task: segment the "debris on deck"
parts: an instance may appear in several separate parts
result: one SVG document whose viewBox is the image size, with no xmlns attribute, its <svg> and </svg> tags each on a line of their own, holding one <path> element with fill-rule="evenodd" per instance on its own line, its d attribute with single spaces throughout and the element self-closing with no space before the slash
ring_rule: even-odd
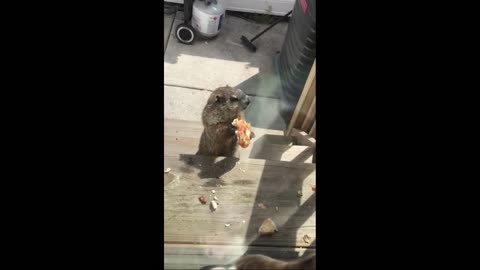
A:
<svg viewBox="0 0 480 270">
<path fill-rule="evenodd" d="M 202 204 L 206 204 L 207 202 L 207 200 L 203 195 L 199 197 L 199 199 Z"/>
<path fill-rule="evenodd" d="M 217 202 L 213 200 L 212 200 L 210 205 L 212 212 L 216 210 L 218 206 Z"/>
<path fill-rule="evenodd" d="M 306 233 L 303 237 L 304 242 L 308 244 L 310 243 L 311 239 L 311 237 L 307 234 Z"/>
<path fill-rule="evenodd" d="M 258 207 L 262 209 L 266 209 L 267 207 L 265 204 L 261 203 L 260 204 L 259 202 Z"/>
<path fill-rule="evenodd" d="M 262 224 L 259 229 L 259 234 L 264 235 L 271 235 L 278 231 L 278 229 L 275 224 L 271 218 L 267 218 Z"/>
<path fill-rule="evenodd" d="M 170 173 L 164 175 L 166 179 L 177 177 L 170 189 L 164 188 L 165 202 L 165 244 L 193 245 L 198 242 L 204 245 L 217 245 L 229 247 L 238 247 L 254 239 L 256 245 L 271 248 L 289 249 L 290 245 L 315 248 L 315 210 L 314 201 L 309 200 L 299 206 L 296 196 L 300 189 L 305 193 L 302 198 L 313 193 L 310 189 L 315 183 L 315 169 L 314 164 L 294 164 L 283 162 L 272 164 L 264 164 L 254 159 L 248 160 L 242 160 L 240 167 L 247 170 L 245 175 L 239 170 L 239 166 L 235 167 L 237 160 L 226 164 L 234 168 L 220 176 L 212 175 L 199 176 L 201 170 L 183 171 L 186 162 L 190 156 L 186 155 L 182 160 L 176 156 L 165 156 L 164 170 L 171 167 Z M 210 157 L 197 156 L 193 158 L 194 164 L 200 164 L 209 170 L 218 168 L 225 164 L 214 165 Z M 279 185 L 278 178 L 293 178 L 297 187 L 292 189 L 292 185 Z M 289 223 L 294 209 L 301 209 L 301 220 Z M 289 224 L 281 230 L 278 224 Z M 311 240 L 303 238 L 307 233 Z M 232 255 L 240 256 L 240 252 Z"/>
</svg>

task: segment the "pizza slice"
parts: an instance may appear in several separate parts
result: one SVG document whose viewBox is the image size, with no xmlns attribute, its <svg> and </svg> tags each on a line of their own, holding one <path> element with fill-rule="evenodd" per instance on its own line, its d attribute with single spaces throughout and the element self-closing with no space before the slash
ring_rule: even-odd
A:
<svg viewBox="0 0 480 270">
<path fill-rule="evenodd" d="M 251 137 L 251 124 L 243 120 L 238 119 L 234 119 L 232 123 L 232 125 L 236 127 L 237 141 L 237 142 L 241 147 L 245 148 L 249 146 Z"/>
</svg>

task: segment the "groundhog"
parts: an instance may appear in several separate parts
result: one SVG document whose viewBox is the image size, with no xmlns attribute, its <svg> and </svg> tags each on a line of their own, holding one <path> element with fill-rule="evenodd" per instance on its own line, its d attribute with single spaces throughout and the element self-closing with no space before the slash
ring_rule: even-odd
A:
<svg viewBox="0 0 480 270">
<path fill-rule="evenodd" d="M 232 124 L 233 120 L 240 117 L 244 118 L 244 111 L 250 103 L 249 97 L 240 89 L 235 89 L 228 86 L 217 88 L 210 96 L 202 113 L 202 121 L 204 129 L 200 139 L 199 149 L 197 155 L 216 156 L 234 156 L 237 148 L 237 142 L 236 129 Z"/>
</svg>

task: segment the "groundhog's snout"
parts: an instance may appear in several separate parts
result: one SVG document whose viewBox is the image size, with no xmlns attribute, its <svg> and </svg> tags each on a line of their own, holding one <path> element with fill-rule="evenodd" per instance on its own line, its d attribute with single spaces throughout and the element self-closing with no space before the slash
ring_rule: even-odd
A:
<svg viewBox="0 0 480 270">
<path fill-rule="evenodd" d="M 242 105 L 241 107 L 244 109 L 248 108 L 247 107 L 250 103 L 250 97 L 244 92 L 240 89 L 236 89 L 236 93 L 237 97 L 239 97 L 240 102 Z"/>
<path fill-rule="evenodd" d="M 241 102 L 243 106 L 242 106 L 244 110 L 247 108 L 250 103 L 250 98 L 246 95 L 244 95 L 241 100 Z"/>
<path fill-rule="evenodd" d="M 250 103 L 250 99 L 246 94 L 244 103 L 248 106 Z"/>
</svg>

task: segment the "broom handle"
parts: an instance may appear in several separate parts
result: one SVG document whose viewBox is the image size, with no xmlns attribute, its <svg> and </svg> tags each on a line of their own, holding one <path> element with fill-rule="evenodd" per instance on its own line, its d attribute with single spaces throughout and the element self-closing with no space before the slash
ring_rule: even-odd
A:
<svg viewBox="0 0 480 270">
<path fill-rule="evenodd" d="M 293 12 L 291 11 L 289 12 L 280 18 L 278 19 L 272 24 L 264 30 L 258 34 L 253 38 L 250 41 L 252 42 L 268 30 L 270 29 L 278 23 L 287 17 Z"/>
</svg>

